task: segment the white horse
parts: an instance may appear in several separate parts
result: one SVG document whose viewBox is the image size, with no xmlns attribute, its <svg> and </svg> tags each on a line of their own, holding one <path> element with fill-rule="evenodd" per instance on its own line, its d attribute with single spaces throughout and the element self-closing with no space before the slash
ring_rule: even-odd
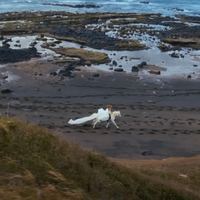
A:
<svg viewBox="0 0 200 200">
<path fill-rule="evenodd" d="M 86 122 L 89 121 L 96 119 L 102 120 L 103 121 L 107 121 L 109 118 L 109 111 L 108 107 L 105 111 L 103 108 L 99 108 L 101 109 L 98 109 L 98 113 L 93 113 L 92 115 L 88 116 L 73 120 L 74 119 L 71 119 L 67 122 L 70 124 L 81 124 Z"/>
<path fill-rule="evenodd" d="M 119 125 L 118 127 L 117 124 L 115 122 L 115 118 L 117 117 L 121 117 L 121 115 L 120 111 L 114 111 L 112 112 L 111 113 L 111 114 L 109 118 L 98 118 L 98 117 L 94 119 L 93 118 L 92 126 L 93 124 L 93 128 L 95 128 L 96 124 L 102 121 L 107 121 L 106 129 L 107 127 L 108 129 L 108 127 L 110 123 L 111 120 L 112 122 L 116 127 L 118 129 L 119 129 Z"/>
</svg>

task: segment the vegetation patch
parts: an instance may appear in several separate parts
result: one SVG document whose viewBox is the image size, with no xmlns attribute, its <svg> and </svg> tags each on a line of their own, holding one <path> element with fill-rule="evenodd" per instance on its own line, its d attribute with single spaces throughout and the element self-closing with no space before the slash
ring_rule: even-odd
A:
<svg viewBox="0 0 200 200">
<path fill-rule="evenodd" d="M 83 45 L 85 45 L 85 41 L 80 40 L 70 37 L 62 37 L 54 35 L 47 33 L 43 34 L 48 37 L 51 37 L 56 39 L 60 41 L 63 41 L 61 40 L 66 41 L 77 43 Z"/>
<path fill-rule="evenodd" d="M 176 188 L 177 184 L 170 184 L 169 180 L 161 178 L 157 178 L 161 174 L 155 172 L 150 168 L 143 168 L 134 170 L 113 162 L 101 154 L 96 153 L 90 150 L 82 150 L 77 145 L 69 143 L 61 138 L 55 136 L 46 129 L 29 124 L 26 124 L 16 119 L 6 118 L 0 117 L 0 142 L 1 146 L 0 153 L 0 189 L 1 199 L 13 199 L 34 200 L 38 198 L 44 199 L 69 199 L 73 200 L 118 199 L 142 200 L 147 199 L 158 200 L 163 199 L 172 200 L 184 200 L 197 199 L 197 192 L 188 188 Z"/>
<path fill-rule="evenodd" d="M 143 65 L 142 69 L 143 68 L 144 69 L 153 70 L 166 71 L 166 68 L 154 65 Z"/>
<path fill-rule="evenodd" d="M 138 40 L 133 40 L 129 42 L 119 42 L 117 45 L 119 49 L 122 48 L 122 49 L 126 48 L 127 50 L 131 49 L 129 50 L 134 50 L 132 49 L 137 50 L 148 49 L 145 44 L 141 44 Z"/>
<path fill-rule="evenodd" d="M 162 39 L 162 41 L 168 43 L 172 44 L 176 44 L 177 46 L 177 44 L 184 45 L 197 44 L 198 42 L 193 40 L 193 39 L 178 38 L 178 39 L 169 38 L 166 38 Z"/>
<path fill-rule="evenodd" d="M 72 57 L 76 57 L 84 59 L 85 61 L 89 61 L 94 64 L 101 64 L 110 62 L 110 59 L 107 54 L 99 52 L 94 51 L 90 51 L 82 49 L 74 48 L 68 48 L 60 47 L 58 48 L 49 48 L 52 50 L 59 54 L 60 54 Z"/>
</svg>

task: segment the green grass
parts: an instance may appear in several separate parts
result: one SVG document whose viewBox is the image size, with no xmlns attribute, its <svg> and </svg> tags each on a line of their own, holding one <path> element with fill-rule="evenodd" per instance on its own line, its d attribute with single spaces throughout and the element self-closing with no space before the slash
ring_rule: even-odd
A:
<svg viewBox="0 0 200 200">
<path fill-rule="evenodd" d="M 21 199 L 25 200 L 40 199 L 56 199 L 60 200 L 64 199 L 79 200 L 93 200 L 97 199 L 126 200 L 132 199 L 151 200 L 162 199 L 171 200 L 198 199 L 195 194 L 183 188 L 176 188 L 165 180 L 156 177 L 161 175 L 145 173 L 137 169 L 132 169 L 115 163 L 102 154 L 99 154 L 90 150 L 86 150 L 80 149 L 78 145 L 67 142 L 62 138 L 54 135 L 47 129 L 24 123 L 16 119 L 12 119 L 0 117 L 0 195 L 2 200 L 13 199 Z"/>
</svg>

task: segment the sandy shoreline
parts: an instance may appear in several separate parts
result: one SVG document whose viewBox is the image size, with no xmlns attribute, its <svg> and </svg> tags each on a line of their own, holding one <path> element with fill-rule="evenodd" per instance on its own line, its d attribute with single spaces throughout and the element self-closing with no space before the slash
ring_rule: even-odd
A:
<svg viewBox="0 0 200 200">
<path fill-rule="evenodd" d="M 13 64 L 1 69 L 11 71 L 20 78 L 14 81 L 1 84 L 1 88 L 8 88 L 14 91 L 9 94 L 1 94 L 0 99 L 0 112 L 2 116 L 18 117 L 24 121 L 40 125 L 49 128 L 56 134 L 60 134 L 69 141 L 77 143 L 84 148 L 90 148 L 96 151 L 105 153 L 108 157 L 130 159 L 161 159 L 171 157 L 183 157 L 194 156 L 200 154 L 199 144 L 200 140 L 200 125 L 199 112 L 200 108 L 199 104 L 200 100 L 199 81 L 197 80 L 186 79 L 182 80 L 166 79 L 156 76 L 141 80 L 137 79 L 131 74 L 114 72 L 110 73 L 90 69 L 85 71 L 83 70 L 75 72 L 77 78 L 65 78 L 60 81 L 58 77 L 48 76 L 49 72 L 56 69 L 57 66 L 44 60 L 42 61 L 32 60 L 28 62 L 19 63 L 17 68 Z M 107 131 L 105 127 L 105 123 L 98 124 L 96 129 L 93 129 L 90 122 L 80 125 L 71 125 L 67 123 L 70 118 L 77 118 L 86 116 L 96 112 L 98 108 L 106 106 L 108 104 L 113 104 L 113 110 L 121 110 L 122 117 L 115 120 L 121 129 L 117 130 L 112 123 Z M 151 151 L 154 155 L 145 156 L 141 154 L 145 151 Z M 93 77 L 94 73 L 99 73 L 99 77 Z M 39 71 L 41 75 L 33 75 Z M 155 81 L 158 77 L 160 81 Z"/>
</svg>

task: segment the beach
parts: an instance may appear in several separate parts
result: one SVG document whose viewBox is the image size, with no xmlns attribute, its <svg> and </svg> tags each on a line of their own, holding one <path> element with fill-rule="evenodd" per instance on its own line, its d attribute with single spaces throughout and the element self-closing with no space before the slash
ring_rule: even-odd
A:
<svg viewBox="0 0 200 200">
<path fill-rule="evenodd" d="M 91 67 L 80 67 L 80 70 L 74 71 L 75 78 L 66 77 L 63 79 L 49 75 L 51 71 L 57 70 L 58 66 L 46 60 L 33 59 L 29 61 L 6 65 L 1 71 L 9 71 L 15 74 L 15 79 L 11 81 L 6 81 L 1 84 L 1 88 L 9 88 L 12 92 L 0 95 L 0 100 L 1 104 L 0 111 L 1 115 L 7 117 L 15 117 L 19 118 L 27 123 L 31 123 L 51 129 L 53 133 L 58 135 L 71 142 L 79 144 L 82 148 L 88 148 L 104 154 L 109 157 L 128 159 L 163 159 L 171 157 L 190 157 L 200 154 L 199 145 L 200 137 L 199 101 L 200 103 L 199 81 L 190 79 L 169 79 L 159 77 L 159 82 L 157 74 L 144 79 L 140 79 L 131 73 L 111 72 L 107 72 L 95 69 Z M 119 127 L 119 130 L 111 123 L 107 130 L 105 122 L 99 123 L 94 130 L 90 122 L 78 125 L 72 125 L 68 124 L 69 119 L 74 119 L 88 116 L 96 112 L 100 108 L 106 108 L 107 104 L 112 104 L 112 111 L 120 111 L 122 116 L 116 118 L 116 122 Z"/>
<path fill-rule="evenodd" d="M 189 157 L 199 155 L 200 129 L 199 109 L 200 111 L 199 68 L 200 52 L 199 27 L 200 17 L 177 15 L 179 20 L 169 17 L 164 17 L 159 14 L 109 13 L 78 14 L 63 12 L 49 12 L 28 12 L 4 14 L 0 15 L 1 19 L 0 62 L 0 112 L 2 116 L 18 118 L 27 123 L 35 124 L 49 129 L 64 140 L 78 144 L 83 148 L 90 149 L 104 154 L 109 157 L 120 159 L 164 159 L 174 157 Z M 120 129 L 116 129 L 112 122 L 107 130 L 105 122 L 97 123 L 95 130 L 92 126 L 92 121 L 77 125 L 68 124 L 69 120 L 89 116 L 97 112 L 99 108 L 105 109 L 108 104 L 112 106 L 112 111 L 121 111 L 121 117 L 116 117 L 116 122 Z M 25 16 L 29 21 L 24 21 Z"/>
</svg>

